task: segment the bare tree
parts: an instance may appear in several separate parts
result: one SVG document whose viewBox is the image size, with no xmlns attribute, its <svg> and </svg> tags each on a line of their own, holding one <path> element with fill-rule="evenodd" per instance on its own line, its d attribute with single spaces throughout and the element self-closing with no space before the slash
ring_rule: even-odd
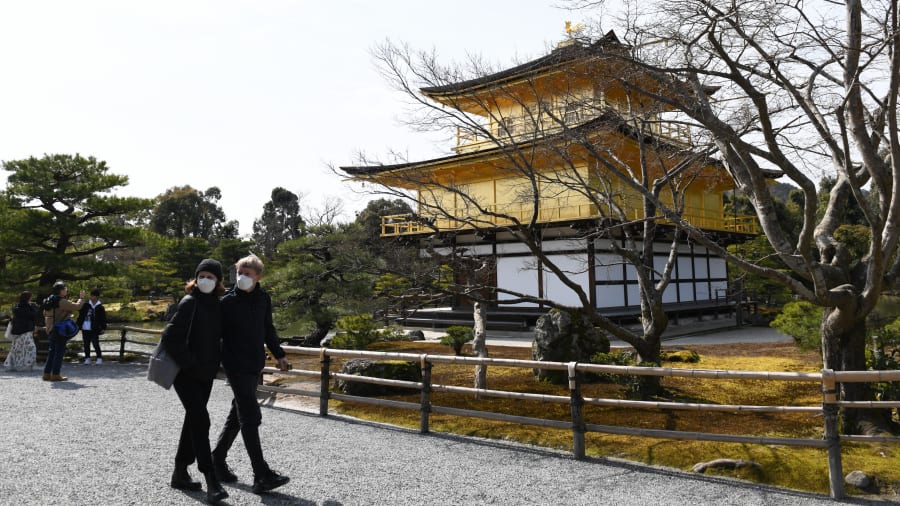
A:
<svg viewBox="0 0 900 506">
<path fill-rule="evenodd" d="M 472 348 L 477 357 L 482 358 L 488 357 L 488 351 L 486 345 L 486 322 L 487 318 L 485 305 L 480 302 L 475 302 L 473 309 L 473 317 L 474 321 L 473 334 L 473 341 Z M 487 366 L 480 364 L 475 367 L 475 373 L 474 388 L 479 389 L 483 389 L 487 388 Z"/>
<path fill-rule="evenodd" d="M 897 102 L 900 85 L 900 37 L 897 1 L 797 2 L 758 0 L 725 3 L 701 0 L 668 0 L 645 2 L 627 1 L 617 22 L 631 48 L 626 61 L 643 63 L 644 69 L 657 77 L 652 83 L 683 81 L 691 85 L 654 89 L 623 75 L 623 83 L 675 108 L 700 136 L 694 140 L 715 148 L 741 192 L 750 199 L 765 235 L 788 271 L 762 267 L 731 257 L 744 269 L 781 282 L 801 298 L 826 309 L 821 328 L 824 366 L 836 370 L 865 370 L 866 320 L 885 288 L 892 286 L 900 269 L 898 222 L 900 215 L 900 141 L 898 134 Z M 779 222 L 764 176 L 773 169 L 801 188 L 804 200 L 802 229 L 796 239 Z M 867 253 L 855 259 L 836 234 L 847 206 L 861 209 L 872 232 Z M 868 431 L 884 428 L 889 421 L 868 410 L 844 412 L 844 431 Z M 842 384 L 842 392 L 846 400 L 864 400 L 871 394 L 866 384 Z M 836 179 L 825 199 L 820 200 L 815 179 L 824 175 Z M 604 6 L 602 2 L 573 2 L 588 7 Z M 704 242 L 703 235 L 690 231 L 692 238 Z"/>
<path fill-rule="evenodd" d="M 463 67 L 444 67 L 434 55 L 385 42 L 374 54 L 384 75 L 410 102 L 409 124 L 416 129 L 455 132 L 461 142 L 453 159 L 458 171 L 488 170 L 499 177 L 494 194 L 504 193 L 503 200 L 483 193 L 470 177 L 460 179 L 441 167 L 442 159 L 429 162 L 426 168 L 407 162 L 388 166 L 363 158 L 359 167 L 342 167 L 345 173 L 376 183 L 373 192 L 413 201 L 418 213 L 413 228 L 433 232 L 472 231 L 478 236 L 500 235 L 523 246 L 535 260 L 534 269 L 545 271 L 573 295 L 566 304 L 558 298 L 492 285 L 471 277 L 453 286 L 455 291 L 482 303 L 496 296 L 502 304 L 530 303 L 577 311 L 605 332 L 634 346 L 643 362 L 659 363 L 661 336 L 669 322 L 662 302 L 675 267 L 679 245 L 684 245 L 684 230 L 701 231 L 683 217 L 685 191 L 722 193 L 722 173 L 703 151 L 692 150 L 684 136 L 661 128 L 660 114 L 669 107 L 646 91 L 619 85 L 624 74 L 647 75 L 638 65 L 623 65 L 629 51 L 612 34 L 592 44 L 573 38 L 543 58 L 513 68 L 505 80 L 475 57 Z M 634 331 L 597 312 L 595 297 L 581 279 L 593 263 L 576 264 L 544 248 L 549 223 L 571 223 L 569 239 L 582 244 L 602 240 L 638 279 L 641 328 Z M 480 255 L 475 248 L 438 235 L 426 250 L 456 265 L 471 263 Z M 477 151 L 479 166 L 466 166 L 465 155 Z M 652 382 L 644 393 L 655 393 L 659 383 Z M 662 244 L 666 261 L 656 261 Z"/>
</svg>

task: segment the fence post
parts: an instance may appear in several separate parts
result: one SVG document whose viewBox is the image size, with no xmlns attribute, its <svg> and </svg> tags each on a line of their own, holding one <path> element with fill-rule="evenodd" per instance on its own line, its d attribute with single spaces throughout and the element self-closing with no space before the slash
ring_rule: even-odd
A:
<svg viewBox="0 0 900 506">
<path fill-rule="evenodd" d="M 127 331 L 125 326 L 123 326 L 120 331 L 120 339 L 119 362 L 124 362 L 126 338 Z"/>
<path fill-rule="evenodd" d="M 842 466 L 840 438 L 838 427 L 838 419 L 837 390 L 834 371 L 830 369 L 822 369 L 823 410 L 825 434 L 824 438 L 827 443 L 827 448 L 829 471 L 830 492 L 833 499 L 841 499 L 845 497 Z"/>
<path fill-rule="evenodd" d="M 320 352 L 321 362 L 320 385 L 320 405 L 319 412 L 320 416 L 328 416 L 329 385 L 330 381 L 330 358 L 327 354 L 327 348 L 323 347 Z"/>
<path fill-rule="evenodd" d="M 572 422 L 573 442 L 573 453 L 576 459 L 583 459 L 585 456 L 585 424 L 583 414 L 583 406 L 584 402 L 580 392 L 580 384 L 576 367 L 578 362 L 568 362 L 568 378 L 570 393 L 570 406 Z"/>
<path fill-rule="evenodd" d="M 420 433 L 429 433 L 429 419 L 431 408 L 431 403 L 430 398 L 431 392 L 432 370 L 433 364 L 428 360 L 427 355 L 421 355 L 422 378 L 422 382 L 420 414 Z"/>
</svg>

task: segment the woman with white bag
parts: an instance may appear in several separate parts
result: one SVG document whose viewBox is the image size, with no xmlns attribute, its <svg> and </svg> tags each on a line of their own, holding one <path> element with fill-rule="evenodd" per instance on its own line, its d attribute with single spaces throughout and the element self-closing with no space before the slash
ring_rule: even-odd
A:
<svg viewBox="0 0 900 506">
<path fill-rule="evenodd" d="M 4 365 L 8 370 L 15 371 L 32 370 L 36 359 L 36 348 L 33 338 L 33 332 L 36 326 L 35 321 L 38 311 L 37 306 L 31 303 L 32 293 L 29 291 L 25 291 L 20 294 L 19 301 L 13 308 L 13 316 L 10 329 L 10 338 L 12 343 Z"/>
<path fill-rule="evenodd" d="M 210 421 L 207 405 L 220 364 L 221 330 L 221 316 L 219 297 L 226 291 L 222 282 L 223 273 L 221 263 L 213 259 L 203 259 L 196 269 L 194 279 L 190 280 L 185 288 L 186 295 L 181 299 L 175 312 L 162 334 L 160 343 L 181 369 L 172 384 L 185 410 L 185 415 L 175 459 L 175 467 L 170 484 L 172 488 L 184 490 L 200 490 L 203 484 L 192 479 L 187 468 L 196 461 L 199 472 L 204 474 L 207 485 L 207 503 L 216 504 L 229 496 L 215 475 L 210 449 L 209 434 Z"/>
</svg>

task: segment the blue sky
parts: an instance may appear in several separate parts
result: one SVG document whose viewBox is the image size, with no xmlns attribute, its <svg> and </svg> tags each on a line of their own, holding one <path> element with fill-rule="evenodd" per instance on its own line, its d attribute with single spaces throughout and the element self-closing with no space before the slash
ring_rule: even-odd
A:
<svg viewBox="0 0 900 506">
<path fill-rule="evenodd" d="M 371 48 L 387 39 L 422 49 L 436 49 L 444 62 L 461 61 L 467 53 L 481 54 L 487 61 L 502 65 L 543 54 L 565 36 L 564 21 L 583 21 L 586 13 L 561 10 L 553 3 L 533 0 L 383 1 L 194 0 L 168 1 L 33 0 L 0 3 L 0 161 L 54 153 L 79 153 L 107 160 L 112 172 L 128 175 L 131 181 L 122 194 L 153 197 L 174 186 L 190 185 L 201 190 L 217 185 L 223 192 L 222 206 L 230 219 L 237 219 L 246 235 L 276 185 L 304 195 L 303 205 L 317 208 L 329 196 L 343 199 L 348 220 L 368 200 L 328 171 L 327 166 L 352 164 L 358 151 L 384 159 L 390 150 L 408 153 L 411 160 L 445 154 L 451 146 L 402 126 L 403 96 L 392 90 L 375 69 Z"/>
</svg>

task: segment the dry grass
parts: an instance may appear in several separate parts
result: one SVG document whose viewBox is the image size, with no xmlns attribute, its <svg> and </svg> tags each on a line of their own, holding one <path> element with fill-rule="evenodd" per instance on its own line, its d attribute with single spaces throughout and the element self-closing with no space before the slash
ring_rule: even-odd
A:
<svg viewBox="0 0 900 506">
<path fill-rule="evenodd" d="M 663 440 L 589 433 L 586 437 L 586 451 L 590 456 L 613 457 L 689 470 L 697 463 L 721 458 L 746 459 L 760 463 L 761 471 L 750 469 L 706 471 L 758 482 L 828 494 L 827 459 L 824 450 L 761 445 Z M 741 414 L 671 410 L 649 410 L 585 406 L 584 415 L 587 423 L 641 428 L 798 438 L 820 438 L 823 432 L 821 416 L 805 414 Z M 819 405 L 822 399 L 818 384 L 736 380 L 710 380 L 691 378 L 663 378 L 663 384 L 669 399 L 690 402 L 761 405 Z M 802 351 L 787 342 L 770 344 L 691 346 L 702 358 L 697 364 L 665 363 L 666 367 L 742 370 L 818 372 L 820 359 L 816 353 Z M 570 431 L 466 417 L 432 414 L 429 425 L 432 431 L 508 440 L 572 451 L 572 435 Z M 862 470 L 876 477 L 882 494 L 892 495 L 900 492 L 900 448 L 894 445 L 843 444 L 843 471 Z M 433 405 L 498 412 L 537 418 L 570 420 L 569 405 L 498 399 L 477 399 L 471 395 L 436 393 L 431 397 Z M 535 382 L 530 369 L 503 367 L 488 367 L 488 389 L 568 396 L 567 387 Z M 419 412 L 353 403 L 332 401 L 331 406 L 335 411 L 355 417 L 412 428 L 419 428 Z M 472 386 L 474 367 L 438 364 L 433 369 L 433 384 Z M 412 353 L 450 354 L 448 347 L 430 343 L 381 343 L 369 349 L 376 351 L 396 351 Z M 583 385 L 584 397 L 626 398 L 626 389 L 622 384 L 600 383 Z M 530 348 L 491 347 L 491 357 L 530 359 Z M 318 357 L 293 357 L 295 369 L 319 370 Z M 419 395 L 389 397 L 419 403 Z"/>
</svg>

